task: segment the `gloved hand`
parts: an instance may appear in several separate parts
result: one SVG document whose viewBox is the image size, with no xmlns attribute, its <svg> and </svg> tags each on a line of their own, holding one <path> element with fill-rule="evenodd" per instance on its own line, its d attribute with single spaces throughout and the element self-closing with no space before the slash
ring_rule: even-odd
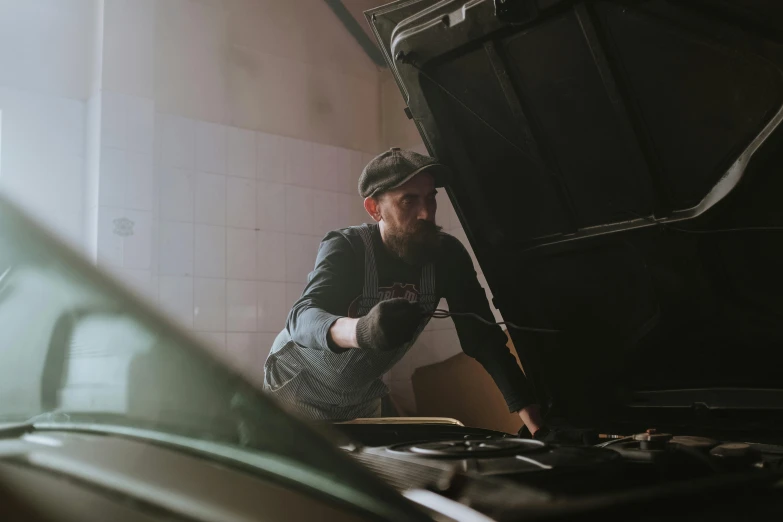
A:
<svg viewBox="0 0 783 522">
<path fill-rule="evenodd" d="M 393 350 L 412 340 L 412 339 L 422 320 L 422 311 L 418 304 L 410 302 L 402 297 L 379 302 L 371 309 L 368 314 L 358 320 L 356 326 L 356 336 L 359 347 L 365 349 L 384 351 Z"/>
<path fill-rule="evenodd" d="M 531 437 L 530 433 L 525 425 L 518 431 L 518 437 L 523 438 L 532 438 L 547 443 L 563 445 L 594 445 L 598 443 L 598 438 L 597 433 L 592 430 L 571 428 L 556 428 L 542 427 Z"/>
</svg>

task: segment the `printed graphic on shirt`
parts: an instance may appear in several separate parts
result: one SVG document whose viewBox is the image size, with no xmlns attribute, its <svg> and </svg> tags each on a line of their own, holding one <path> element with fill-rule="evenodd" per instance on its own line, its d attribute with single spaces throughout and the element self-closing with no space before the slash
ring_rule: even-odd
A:
<svg viewBox="0 0 783 522">
<path fill-rule="evenodd" d="M 420 293 L 418 287 L 414 284 L 410 284 L 394 283 L 392 286 L 378 287 L 378 302 L 398 298 L 404 298 L 411 302 L 418 302 Z M 349 307 L 348 313 L 348 317 L 353 318 L 359 318 L 358 311 L 362 295 L 358 295 L 353 301 Z"/>
</svg>

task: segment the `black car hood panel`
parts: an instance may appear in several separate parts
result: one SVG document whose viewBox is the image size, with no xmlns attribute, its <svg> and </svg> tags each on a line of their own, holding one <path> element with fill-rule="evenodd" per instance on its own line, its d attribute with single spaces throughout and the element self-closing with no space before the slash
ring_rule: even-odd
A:
<svg viewBox="0 0 783 522">
<path fill-rule="evenodd" d="M 406 0 L 368 11 L 368 18 L 429 152 L 455 171 L 449 193 L 505 320 L 562 331 L 556 335 L 510 332 L 535 391 L 551 417 L 604 429 L 639 428 L 640 410 L 672 425 L 726 428 L 739 416 L 758 428 L 781 429 L 771 412 L 779 405 L 783 343 L 780 266 L 783 260 L 783 210 L 783 151 L 780 125 L 783 116 L 783 8 L 777 0 L 701 2 L 654 1 Z M 675 399 L 649 402 L 650 392 Z"/>
</svg>

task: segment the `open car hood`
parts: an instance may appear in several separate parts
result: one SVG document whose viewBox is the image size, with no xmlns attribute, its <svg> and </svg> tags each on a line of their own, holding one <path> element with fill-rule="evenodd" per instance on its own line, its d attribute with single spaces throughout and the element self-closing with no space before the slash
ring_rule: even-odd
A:
<svg viewBox="0 0 783 522">
<path fill-rule="evenodd" d="M 783 304 L 783 230 L 783 165 L 783 5 L 777 0 L 641 1 L 481 0 L 404 0 L 365 13 L 429 152 L 455 171 L 449 193 L 504 319 L 518 324 L 557 329 L 557 335 L 511 331 L 525 370 L 551 421 L 622 432 L 654 426 L 712 432 L 737 429 L 780 432 L 783 403 Z"/>
</svg>

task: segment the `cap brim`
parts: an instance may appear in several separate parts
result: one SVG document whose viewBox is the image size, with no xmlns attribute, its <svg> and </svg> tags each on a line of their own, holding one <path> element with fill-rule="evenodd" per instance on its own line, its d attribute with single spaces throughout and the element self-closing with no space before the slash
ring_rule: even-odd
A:
<svg viewBox="0 0 783 522">
<path fill-rule="evenodd" d="M 443 187 L 449 184 L 451 180 L 451 170 L 446 166 L 439 163 L 433 163 L 420 168 L 401 180 L 399 183 L 384 190 L 390 190 L 403 185 L 417 175 L 423 172 L 427 172 L 433 175 L 435 183 L 435 187 L 438 188 Z"/>
</svg>

